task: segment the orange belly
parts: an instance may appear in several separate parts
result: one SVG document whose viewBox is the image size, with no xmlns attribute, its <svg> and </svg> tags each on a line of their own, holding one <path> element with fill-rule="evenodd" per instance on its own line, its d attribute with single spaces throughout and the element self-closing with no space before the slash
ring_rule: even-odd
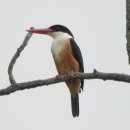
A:
<svg viewBox="0 0 130 130">
<path fill-rule="evenodd" d="M 71 72 L 78 72 L 79 68 L 79 64 L 78 63 L 73 56 L 71 50 L 69 46 L 69 44 L 67 44 L 64 49 L 60 52 L 58 56 L 57 56 L 53 54 L 54 61 L 58 72 L 60 76 L 61 75 L 68 74 Z M 69 89 L 71 94 L 74 95 L 78 92 L 79 92 L 80 86 L 80 80 L 74 80 L 70 81 L 67 81 L 66 83 Z"/>
<path fill-rule="evenodd" d="M 58 54 L 58 56 L 54 54 L 53 55 L 54 60 L 57 70 L 60 75 L 63 74 L 61 75 L 65 74 L 68 74 L 70 72 L 78 72 L 79 68 L 79 64 L 78 63 L 73 56 L 70 48 L 69 44 L 67 44 L 63 47 L 65 48 Z"/>
</svg>

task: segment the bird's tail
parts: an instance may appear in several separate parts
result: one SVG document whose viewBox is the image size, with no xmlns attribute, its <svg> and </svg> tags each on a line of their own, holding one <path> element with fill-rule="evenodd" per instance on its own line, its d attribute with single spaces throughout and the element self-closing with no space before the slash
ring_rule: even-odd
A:
<svg viewBox="0 0 130 130">
<path fill-rule="evenodd" d="M 78 118 L 79 114 L 79 97 L 77 93 L 75 96 L 72 96 L 71 94 L 71 101 L 72 113 L 73 117 L 76 117 L 77 116 Z"/>
</svg>

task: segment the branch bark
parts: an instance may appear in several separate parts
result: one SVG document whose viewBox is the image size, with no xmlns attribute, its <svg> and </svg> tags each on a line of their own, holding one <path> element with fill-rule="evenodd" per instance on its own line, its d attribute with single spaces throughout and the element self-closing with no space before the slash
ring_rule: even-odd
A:
<svg viewBox="0 0 130 130">
<path fill-rule="evenodd" d="M 28 33 L 25 38 L 23 42 L 17 50 L 10 62 L 9 65 L 8 70 L 9 80 L 12 85 L 15 86 L 16 82 L 12 73 L 14 65 L 16 62 L 16 61 L 20 55 L 21 53 L 27 45 L 28 42 L 32 35 L 32 33 Z M 29 28 L 32 29 L 33 29 L 33 27 Z"/>
<path fill-rule="evenodd" d="M 130 63 L 130 0 L 126 0 L 126 31 L 127 45 L 126 43 L 127 49 L 128 59 L 129 65 Z"/>
<path fill-rule="evenodd" d="M 106 80 L 110 80 L 119 81 L 123 82 L 130 83 L 130 75 L 123 74 L 113 73 L 104 73 L 96 71 L 92 72 L 94 73 L 77 73 L 66 75 L 62 75 L 58 77 L 58 79 L 54 77 L 54 78 L 39 80 L 32 81 L 20 83 L 16 83 L 15 85 L 11 85 L 4 89 L 1 89 L 0 92 L 0 96 L 4 95 L 8 95 L 16 91 L 28 89 L 34 88 L 42 86 L 49 85 L 62 82 L 74 79 L 89 79 L 87 80 L 94 79 L 101 79 L 105 81 Z"/>
</svg>

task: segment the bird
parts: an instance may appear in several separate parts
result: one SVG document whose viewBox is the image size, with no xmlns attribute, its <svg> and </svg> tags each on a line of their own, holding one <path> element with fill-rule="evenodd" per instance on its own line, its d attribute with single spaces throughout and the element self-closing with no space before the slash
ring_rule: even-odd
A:
<svg viewBox="0 0 130 130">
<path fill-rule="evenodd" d="M 75 43 L 74 37 L 71 31 L 65 26 L 58 24 L 54 25 L 49 27 L 50 28 L 38 29 L 33 29 L 25 30 L 31 33 L 42 34 L 50 36 L 54 39 L 53 40 L 51 47 L 51 50 L 55 65 L 59 75 L 73 74 L 76 72 L 84 72 L 84 67 L 82 54 L 80 49 L 76 42 Z M 72 113 L 73 117 L 78 117 L 79 115 L 79 91 L 80 93 L 82 89 L 83 91 L 84 83 L 84 79 L 73 79 L 73 80 L 65 82 L 70 92 L 71 100 L 71 105 Z"/>
</svg>

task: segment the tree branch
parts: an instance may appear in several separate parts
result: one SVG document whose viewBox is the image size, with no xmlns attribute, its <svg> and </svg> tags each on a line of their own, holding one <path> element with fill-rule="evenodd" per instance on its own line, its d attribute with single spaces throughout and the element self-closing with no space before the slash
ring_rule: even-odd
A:
<svg viewBox="0 0 130 130">
<path fill-rule="evenodd" d="M 32 35 L 32 33 L 28 33 L 25 38 L 23 42 L 17 50 L 12 59 L 11 60 L 11 61 L 8 68 L 8 73 L 10 82 L 14 87 L 16 83 L 16 82 L 14 78 L 12 73 L 14 65 L 16 62 L 16 61 L 20 55 L 21 53 L 27 45 L 28 42 Z M 34 29 L 32 27 L 29 29 Z"/>
<path fill-rule="evenodd" d="M 54 77 L 54 78 L 45 79 L 41 80 L 29 81 L 30 82 L 16 83 L 15 85 L 11 85 L 4 89 L 1 89 L 0 92 L 0 96 L 4 95 L 8 95 L 16 91 L 27 89 L 28 89 L 34 88 L 42 86 L 49 85 L 62 82 L 74 79 L 89 79 L 87 80 L 94 79 L 101 79 L 105 81 L 106 80 L 110 80 L 119 81 L 123 82 L 130 83 L 130 75 L 123 74 L 113 73 L 104 73 L 96 71 L 92 72 L 94 73 L 77 73 L 66 75 L 62 75 L 58 77 L 58 79 Z"/>
<path fill-rule="evenodd" d="M 110 80 L 119 81 L 123 82 L 130 83 L 130 75 L 123 74 L 111 73 L 104 73 L 96 71 L 92 72 L 94 73 L 77 73 L 66 75 L 62 75 L 58 77 L 58 79 L 54 77 L 54 78 L 40 80 L 28 81 L 30 82 L 16 83 L 15 85 L 11 85 L 4 89 L 1 89 L 0 92 L 0 96 L 6 95 L 10 95 L 9 94 L 14 92 L 17 91 L 21 90 L 34 88 L 42 86 L 49 85 L 62 82 L 75 79 L 101 79 L 105 81 L 106 80 Z"/>
<path fill-rule="evenodd" d="M 127 42 L 126 47 L 127 45 L 127 50 L 129 65 L 130 63 L 130 0 L 126 0 L 126 22 L 127 20 L 126 27 L 126 34 Z"/>
</svg>

